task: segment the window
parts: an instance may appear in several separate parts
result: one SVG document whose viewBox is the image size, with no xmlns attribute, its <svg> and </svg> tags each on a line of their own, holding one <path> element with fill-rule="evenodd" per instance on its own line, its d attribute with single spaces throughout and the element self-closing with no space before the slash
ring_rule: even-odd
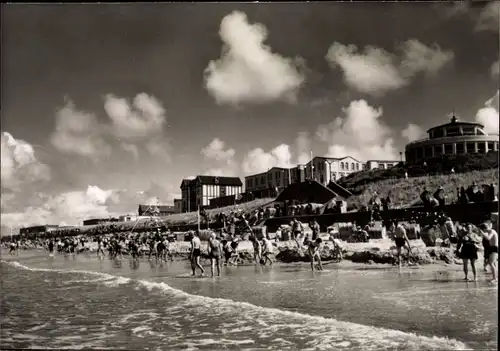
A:
<svg viewBox="0 0 500 351">
<path fill-rule="evenodd" d="M 494 142 L 488 142 L 488 152 L 493 151 L 494 149 Z"/>
<path fill-rule="evenodd" d="M 444 153 L 447 155 L 453 154 L 453 144 L 445 144 L 444 147 Z"/>
<path fill-rule="evenodd" d="M 422 159 L 423 157 L 423 148 L 418 148 L 417 151 L 417 157 L 418 159 Z"/>
<path fill-rule="evenodd" d="M 440 156 L 442 153 L 442 147 L 441 145 L 438 145 L 434 146 L 434 155 L 436 156 Z"/>
<path fill-rule="evenodd" d="M 479 142 L 478 144 L 477 142 L 478 148 L 478 152 L 484 154 L 486 153 L 486 144 L 483 142 Z"/>
<path fill-rule="evenodd" d="M 427 148 L 426 146 L 424 153 L 425 153 L 425 157 L 428 158 L 432 157 L 432 146 L 428 146 Z"/>
<path fill-rule="evenodd" d="M 389 163 L 386 165 L 387 167 L 388 170 L 389 168 L 393 167 L 393 164 Z"/>
<path fill-rule="evenodd" d="M 356 170 L 359 171 L 359 163 L 356 163 Z"/>
<path fill-rule="evenodd" d="M 465 153 L 465 147 L 464 143 L 456 143 L 456 152 L 457 154 L 461 154 Z"/>
<path fill-rule="evenodd" d="M 434 138 L 439 138 L 444 137 L 444 134 L 443 129 L 437 129 L 435 130 L 434 131 Z"/>
<path fill-rule="evenodd" d="M 463 128 L 462 126 L 463 135 L 475 135 L 475 128 L 470 126 L 466 127 L 465 125 Z"/>
<path fill-rule="evenodd" d="M 341 162 L 340 166 L 341 164 L 341 170 L 344 170 L 344 162 Z"/>
<path fill-rule="evenodd" d="M 467 153 L 474 153 L 475 151 L 475 143 L 473 142 L 467 142 L 466 149 L 467 147 Z"/>
<path fill-rule="evenodd" d="M 447 136 L 456 136 L 460 135 L 460 131 L 458 127 L 449 127 L 447 130 Z"/>
<path fill-rule="evenodd" d="M 351 170 L 355 170 L 355 164 L 353 163 L 351 163 Z"/>
</svg>

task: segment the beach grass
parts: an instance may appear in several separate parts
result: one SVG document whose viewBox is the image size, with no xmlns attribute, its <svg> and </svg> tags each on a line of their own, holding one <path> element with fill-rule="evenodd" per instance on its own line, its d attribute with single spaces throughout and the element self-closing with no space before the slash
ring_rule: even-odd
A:
<svg viewBox="0 0 500 351">
<path fill-rule="evenodd" d="M 442 186 L 449 202 L 454 202 L 457 198 L 456 188 L 463 186 L 466 188 L 474 182 L 478 184 L 491 184 L 498 185 L 499 177 L 499 170 L 497 168 L 478 171 L 472 171 L 464 173 L 459 173 L 443 175 L 412 177 L 407 179 L 403 178 L 392 178 L 378 181 L 371 183 L 358 184 L 354 183 L 351 186 L 357 194 L 348 199 L 348 206 L 358 208 L 367 204 L 374 192 L 378 192 L 379 196 L 385 197 L 390 193 L 393 207 L 401 207 L 410 206 L 418 202 L 421 193 L 424 187 L 432 193 Z"/>
</svg>

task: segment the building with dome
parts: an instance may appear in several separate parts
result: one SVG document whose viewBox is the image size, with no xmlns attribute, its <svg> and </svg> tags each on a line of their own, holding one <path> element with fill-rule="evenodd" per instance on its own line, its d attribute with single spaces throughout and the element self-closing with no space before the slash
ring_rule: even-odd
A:
<svg viewBox="0 0 500 351">
<path fill-rule="evenodd" d="M 484 126 L 478 123 L 472 122 L 462 122 L 458 120 L 456 116 L 453 116 L 450 123 L 437 126 L 427 130 L 428 138 L 423 139 L 412 142 L 406 145 L 405 150 L 406 162 L 411 163 L 423 162 L 427 159 L 444 155 L 479 153 L 485 154 L 494 151 L 498 151 L 499 134 L 488 134 L 483 130 Z"/>
</svg>

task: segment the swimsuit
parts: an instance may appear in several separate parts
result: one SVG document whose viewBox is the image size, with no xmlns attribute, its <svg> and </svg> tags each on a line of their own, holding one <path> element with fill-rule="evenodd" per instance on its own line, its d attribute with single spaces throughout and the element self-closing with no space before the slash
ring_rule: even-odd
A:
<svg viewBox="0 0 500 351">
<path fill-rule="evenodd" d="M 405 247 L 406 240 L 403 238 L 396 237 L 395 240 L 396 246 L 399 248 L 403 247 L 404 245 Z"/>
</svg>

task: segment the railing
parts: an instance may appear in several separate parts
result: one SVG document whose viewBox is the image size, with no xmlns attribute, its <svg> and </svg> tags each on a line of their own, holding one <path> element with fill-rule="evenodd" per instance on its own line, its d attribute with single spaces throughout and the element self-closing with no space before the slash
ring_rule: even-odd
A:
<svg viewBox="0 0 500 351">
<path fill-rule="evenodd" d="M 408 146 L 420 143 L 424 141 L 449 141 L 450 139 L 454 139 L 458 137 L 465 137 L 478 138 L 479 136 L 479 140 L 489 141 L 489 137 L 499 136 L 499 134 L 497 133 L 491 133 L 493 134 L 483 135 L 464 135 L 450 136 L 438 138 L 424 138 L 408 143 L 407 146 Z"/>
</svg>

